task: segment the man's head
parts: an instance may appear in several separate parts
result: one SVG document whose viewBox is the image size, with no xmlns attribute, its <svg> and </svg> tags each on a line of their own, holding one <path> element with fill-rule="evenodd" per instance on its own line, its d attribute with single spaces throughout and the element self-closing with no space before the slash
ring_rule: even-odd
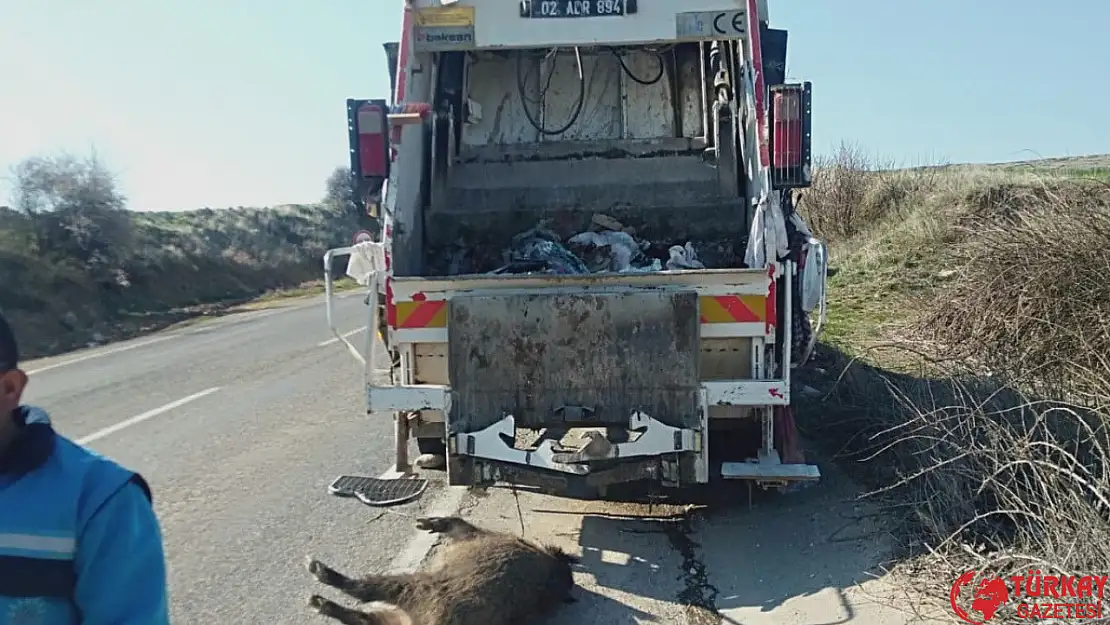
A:
<svg viewBox="0 0 1110 625">
<path fill-rule="evenodd" d="M 4 317 L 0 314 L 0 439 L 7 425 L 11 422 L 10 416 L 20 404 L 22 394 L 27 382 L 27 375 L 18 368 L 19 362 L 18 348 L 13 331 Z"/>
</svg>

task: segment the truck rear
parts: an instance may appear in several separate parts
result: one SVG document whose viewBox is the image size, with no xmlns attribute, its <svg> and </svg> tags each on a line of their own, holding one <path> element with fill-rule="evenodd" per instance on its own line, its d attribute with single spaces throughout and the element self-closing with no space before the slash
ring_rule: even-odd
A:
<svg viewBox="0 0 1110 625">
<path fill-rule="evenodd" d="M 638 0 L 415 0 L 405 5 L 401 41 L 386 46 L 394 89 L 392 101 L 349 100 L 353 184 L 366 209 L 382 222 L 381 252 L 384 263 L 361 276 L 370 288 L 369 325 L 379 329 L 391 361 L 388 383 L 374 374 L 373 339 L 367 372 L 367 411 L 395 414 L 398 471 L 407 471 L 409 437 L 416 438 L 421 453 L 444 459 L 450 484 L 464 485 L 506 481 L 567 491 L 643 481 L 676 488 L 721 478 L 750 480 L 766 487 L 819 478 L 818 468 L 802 460 L 790 411 L 790 369 L 809 357 L 824 315 L 825 250 L 793 209 L 793 192 L 810 184 L 810 83 L 785 84 L 786 32 L 768 28 L 766 0 L 690 0 L 684 3 Z"/>
</svg>

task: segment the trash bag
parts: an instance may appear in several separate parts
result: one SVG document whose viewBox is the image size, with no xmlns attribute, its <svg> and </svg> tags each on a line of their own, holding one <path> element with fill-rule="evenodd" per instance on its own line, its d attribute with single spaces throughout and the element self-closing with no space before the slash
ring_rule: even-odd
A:
<svg viewBox="0 0 1110 625">
<path fill-rule="evenodd" d="M 565 275 L 586 274 L 590 272 L 581 260 L 562 245 L 558 236 L 540 225 L 514 237 L 507 252 L 505 265 L 491 272 L 492 274 L 548 273 Z"/>
</svg>

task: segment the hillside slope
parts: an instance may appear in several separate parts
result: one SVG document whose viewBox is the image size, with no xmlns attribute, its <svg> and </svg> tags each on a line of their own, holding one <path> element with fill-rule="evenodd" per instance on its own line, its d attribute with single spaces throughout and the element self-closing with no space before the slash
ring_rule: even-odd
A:
<svg viewBox="0 0 1110 625">
<path fill-rule="evenodd" d="M 1045 575 L 1082 575 L 1110 569 L 1110 384 L 1110 263 L 1103 249 L 1110 238 L 1110 157 L 1088 157 L 1067 161 L 875 171 L 855 150 L 845 149 L 821 167 L 800 206 L 810 222 L 831 244 L 834 274 L 831 279 L 829 321 L 818 355 L 802 374 L 808 397 L 799 419 L 807 437 L 832 450 L 904 526 L 905 561 L 929 595 L 943 599 L 941 612 L 951 615 L 946 599 L 954 579 L 967 570 L 1010 578 L 1038 569 Z M 992 623 L 1016 620 L 1017 600 L 1001 610 Z"/>
<path fill-rule="evenodd" d="M 113 339 L 177 321 L 212 307 L 255 297 L 269 290 L 292 287 L 321 277 L 321 258 L 327 248 L 345 245 L 361 224 L 355 214 L 325 205 L 293 205 L 271 208 L 205 209 L 181 212 L 119 212 L 128 225 L 127 234 L 111 246 L 123 249 L 111 266 L 55 248 L 43 250 L 35 241 L 33 217 L 0 207 L 0 307 L 16 327 L 28 356 L 49 354 L 84 345 L 88 341 Z"/>
</svg>

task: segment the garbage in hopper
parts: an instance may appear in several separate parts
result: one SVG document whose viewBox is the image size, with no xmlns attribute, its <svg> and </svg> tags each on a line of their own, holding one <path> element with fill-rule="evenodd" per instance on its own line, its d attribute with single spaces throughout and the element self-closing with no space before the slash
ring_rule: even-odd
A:
<svg viewBox="0 0 1110 625">
<path fill-rule="evenodd" d="M 591 222 L 593 228 L 568 238 L 565 244 L 558 235 L 541 224 L 514 237 L 510 248 L 504 252 L 505 264 L 490 273 L 499 274 L 545 273 L 566 275 L 611 272 L 655 272 L 664 270 L 663 259 L 649 257 L 645 252 L 653 246 L 650 241 L 638 240 L 617 220 L 603 214 L 595 214 Z M 704 269 L 705 265 L 699 261 L 691 241 L 682 246 L 676 245 L 669 247 L 666 270 Z"/>
</svg>

